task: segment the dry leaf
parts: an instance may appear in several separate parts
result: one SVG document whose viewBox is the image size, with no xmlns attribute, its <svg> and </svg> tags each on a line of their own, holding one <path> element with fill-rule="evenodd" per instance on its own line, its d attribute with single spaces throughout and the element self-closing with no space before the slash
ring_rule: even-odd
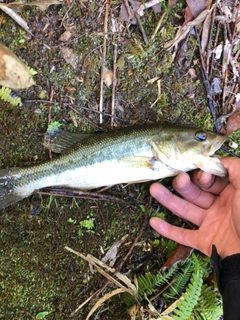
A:
<svg viewBox="0 0 240 320">
<path fill-rule="evenodd" d="M 102 262 L 107 263 L 109 263 L 109 266 L 112 267 L 113 267 L 117 258 L 118 249 L 126 239 L 128 236 L 128 234 L 124 236 L 118 241 L 113 244 L 102 259 Z"/>
<path fill-rule="evenodd" d="M 226 126 L 226 134 L 228 135 L 234 132 L 240 128 L 240 112 L 235 112 L 237 113 L 233 113 L 228 119 Z"/>
<path fill-rule="evenodd" d="M 33 36 L 33 35 L 30 30 L 25 20 L 21 19 L 23 18 L 11 8 L 8 5 L 4 4 L 0 4 L 0 9 L 2 10 L 7 14 L 14 20 L 26 31 Z"/>
<path fill-rule="evenodd" d="M 214 76 L 212 83 L 211 82 L 211 87 L 212 91 L 216 94 L 218 94 L 222 92 L 221 85 L 220 87 L 221 83 L 221 82 L 219 78 L 215 77 Z"/>
<path fill-rule="evenodd" d="M 188 71 L 188 73 L 192 79 L 196 79 L 197 77 L 197 76 L 196 72 L 194 68 L 190 68 Z"/>
<path fill-rule="evenodd" d="M 103 82 L 104 80 L 105 85 L 109 87 L 111 84 L 112 86 L 113 80 L 113 71 L 111 70 L 106 70 L 104 73 L 104 77 Z"/>
<path fill-rule="evenodd" d="M 21 60 L 8 49 L 0 44 L 0 85 L 16 90 L 19 89 L 27 88 L 33 85 L 34 85 L 34 81 L 31 76 L 27 67 Z"/>
<path fill-rule="evenodd" d="M 12 8 L 16 11 L 21 11 L 21 9 L 22 7 L 27 5 L 28 6 L 38 6 L 41 11 L 45 11 L 51 5 L 57 5 L 61 4 L 61 2 L 57 0 L 42 0 L 38 1 L 26 2 L 24 3 L 20 2 L 16 2 L 8 4 L 7 6 Z"/>
<path fill-rule="evenodd" d="M 212 10 L 205 10 L 198 15 L 194 20 L 189 22 L 184 26 L 179 29 L 175 38 L 175 39 L 172 40 L 165 43 L 164 47 L 167 48 L 172 48 L 173 46 L 177 46 L 180 41 L 184 40 L 191 31 L 194 26 L 198 25 L 204 21 L 209 14 L 210 16 L 214 7 L 213 5 L 211 9 Z"/>
<path fill-rule="evenodd" d="M 202 33 L 201 46 L 201 51 L 204 52 L 205 52 L 206 49 L 209 42 L 209 38 L 211 37 L 210 30 L 211 32 L 212 15 L 211 13 L 207 15 L 205 20 L 204 20 Z"/>
<path fill-rule="evenodd" d="M 68 30 L 67 30 L 60 36 L 59 41 L 65 42 L 69 41 L 72 35 L 72 33 Z"/>
<path fill-rule="evenodd" d="M 60 50 L 62 54 L 65 61 L 71 65 L 74 69 L 78 66 L 79 60 L 79 59 L 78 55 L 73 52 L 73 50 L 67 47 L 61 47 Z"/>
<path fill-rule="evenodd" d="M 187 7 L 189 11 L 193 17 L 197 17 L 200 13 L 206 9 L 207 7 L 208 0 L 201 0 L 195 1 L 197 0 L 186 0 L 187 3 Z"/>
</svg>

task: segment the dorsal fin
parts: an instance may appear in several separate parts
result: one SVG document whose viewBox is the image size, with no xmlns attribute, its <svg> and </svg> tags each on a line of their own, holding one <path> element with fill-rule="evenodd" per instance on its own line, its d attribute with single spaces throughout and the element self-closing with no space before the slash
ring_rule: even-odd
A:
<svg viewBox="0 0 240 320">
<path fill-rule="evenodd" d="M 79 142 L 92 136 L 94 134 L 74 133 L 62 130 L 58 128 L 58 129 L 53 132 L 47 133 L 45 136 L 44 146 L 48 149 L 49 149 L 55 153 L 62 153 L 69 148 Z"/>
</svg>

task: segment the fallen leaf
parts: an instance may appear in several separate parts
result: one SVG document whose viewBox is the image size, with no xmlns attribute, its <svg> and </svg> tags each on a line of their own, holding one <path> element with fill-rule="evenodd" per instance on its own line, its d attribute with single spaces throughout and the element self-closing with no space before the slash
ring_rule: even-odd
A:
<svg viewBox="0 0 240 320">
<path fill-rule="evenodd" d="M 220 78 L 214 77 L 212 83 L 211 82 L 211 87 L 212 91 L 216 94 L 218 94 L 222 92 L 221 85 L 220 87 L 221 83 Z"/>
<path fill-rule="evenodd" d="M 165 43 L 164 47 L 167 48 L 171 49 L 172 47 L 177 46 L 179 42 L 185 39 L 191 31 L 193 27 L 198 25 L 202 23 L 206 18 L 209 14 L 211 14 L 214 7 L 213 5 L 212 8 L 209 10 L 205 10 L 198 15 L 194 20 L 189 22 L 184 26 L 179 29 L 176 35 L 175 39 L 169 41 Z"/>
<path fill-rule="evenodd" d="M 77 54 L 73 52 L 73 50 L 67 47 L 61 47 L 60 50 L 65 61 L 71 65 L 74 69 L 78 66 L 79 60 L 79 58 Z"/>
<path fill-rule="evenodd" d="M 175 250 L 167 260 L 162 267 L 162 269 L 163 269 L 167 268 L 175 264 L 180 262 L 184 262 L 187 258 L 192 253 L 193 249 L 193 248 L 179 244 L 178 244 L 176 249 Z"/>
<path fill-rule="evenodd" d="M 16 90 L 19 89 L 27 88 L 31 86 L 35 83 L 31 76 L 27 67 L 19 58 L 8 49 L 2 45 L 0 43 L 0 85 Z"/>
<path fill-rule="evenodd" d="M 57 5 L 61 4 L 61 2 L 57 0 L 41 0 L 39 1 L 25 2 L 24 3 L 20 2 L 16 2 L 7 4 L 7 6 L 12 8 L 16 11 L 21 11 L 21 8 L 24 6 L 38 6 L 41 11 L 45 11 L 51 5 Z"/>
<path fill-rule="evenodd" d="M 104 80 L 103 78 L 105 85 L 109 87 L 111 84 L 112 86 L 113 80 L 113 71 L 111 70 L 106 70 L 104 73 Z"/>
<path fill-rule="evenodd" d="M 128 234 L 124 236 L 118 241 L 113 244 L 102 259 L 101 261 L 105 263 L 109 263 L 109 266 L 112 267 L 113 267 L 117 258 L 118 249 L 126 239 L 128 236 Z"/>
<path fill-rule="evenodd" d="M 197 0 L 199 1 L 193 0 L 186 0 L 187 4 L 187 7 L 189 11 L 194 18 L 198 16 L 200 13 L 206 9 L 207 9 L 208 0 Z"/>
<path fill-rule="evenodd" d="M 188 71 L 188 73 L 193 80 L 197 78 L 197 76 L 196 72 L 194 68 L 190 68 Z"/>
<path fill-rule="evenodd" d="M 208 14 L 205 19 L 203 25 L 201 41 L 201 51 L 204 52 L 205 52 L 206 49 L 209 42 L 209 40 L 211 36 L 210 31 L 211 31 L 212 15 L 213 14 Z"/>
<path fill-rule="evenodd" d="M 4 4 L 0 4 L 0 9 L 4 11 L 7 14 L 15 21 L 26 31 L 33 36 L 33 35 L 30 30 L 28 26 L 26 21 L 17 13 L 11 8 L 8 5 Z"/>
<path fill-rule="evenodd" d="M 184 13 L 184 20 L 185 18 L 183 25 L 183 26 L 187 24 L 189 22 L 193 20 L 194 20 L 194 18 L 193 14 L 192 14 L 190 9 L 189 6 L 187 6 Z"/>
<path fill-rule="evenodd" d="M 228 135 L 234 132 L 240 128 L 240 112 L 235 112 L 237 113 L 234 113 L 229 117 L 227 122 L 226 125 L 226 134 Z"/>
<path fill-rule="evenodd" d="M 67 30 L 60 36 L 59 41 L 65 42 L 69 41 L 72 35 L 72 33 L 68 30 Z"/>
</svg>

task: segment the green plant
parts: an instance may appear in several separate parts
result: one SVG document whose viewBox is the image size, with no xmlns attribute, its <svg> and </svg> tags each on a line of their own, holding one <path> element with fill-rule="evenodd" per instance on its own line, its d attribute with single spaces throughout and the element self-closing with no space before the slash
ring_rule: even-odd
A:
<svg viewBox="0 0 240 320">
<path fill-rule="evenodd" d="M 21 104 L 21 98 L 16 96 L 12 96 L 11 93 L 12 93 L 11 89 L 4 87 L 3 86 L 0 90 L 0 99 L 11 104 L 11 105 L 16 106 Z"/>
<path fill-rule="evenodd" d="M 162 301 L 164 298 L 164 303 L 168 305 L 177 304 L 173 312 L 169 315 L 169 319 L 179 320 L 202 319 L 206 320 L 217 319 L 222 313 L 222 307 L 221 298 L 218 290 L 214 289 L 214 284 L 204 284 L 204 279 L 208 277 L 212 270 L 209 263 L 209 259 L 193 254 L 183 263 L 176 264 L 168 268 L 167 272 L 161 271 L 154 275 L 149 272 L 137 278 L 138 286 L 138 301 L 142 302 L 145 300 L 154 307 L 154 301 L 151 296 L 153 293 L 158 296 Z M 129 294 L 125 292 L 123 299 L 127 306 L 131 306 L 137 301 Z"/>
<path fill-rule="evenodd" d="M 86 232 L 90 233 L 94 233 L 94 220 L 96 219 L 92 218 L 90 218 L 85 220 L 84 220 L 79 223 L 80 227 L 78 231 L 78 235 L 80 236 L 84 235 L 83 234 L 82 228 L 85 229 Z"/>
<path fill-rule="evenodd" d="M 36 315 L 36 319 L 45 319 L 45 317 L 50 313 L 46 311 L 42 311 L 44 312 L 41 312 Z"/>
</svg>

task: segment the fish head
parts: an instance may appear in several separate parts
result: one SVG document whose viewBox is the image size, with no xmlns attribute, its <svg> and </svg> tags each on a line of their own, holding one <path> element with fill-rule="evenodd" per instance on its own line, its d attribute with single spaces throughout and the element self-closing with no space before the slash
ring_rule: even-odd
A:
<svg viewBox="0 0 240 320">
<path fill-rule="evenodd" d="M 225 136 L 219 135 L 213 132 L 201 129 L 190 129 L 190 131 L 188 132 L 181 132 L 179 137 L 181 141 L 183 142 L 178 144 L 178 147 L 181 152 L 188 152 L 197 154 L 201 154 L 207 157 L 211 156 L 221 147 L 225 140 Z"/>
<path fill-rule="evenodd" d="M 161 148 L 161 141 L 157 146 L 157 158 L 173 169 L 179 169 L 179 172 L 192 170 L 198 168 L 215 175 L 224 177 L 227 176 L 227 171 L 218 158 L 214 157 L 210 157 L 221 147 L 225 140 L 225 136 L 222 136 L 209 131 L 197 128 L 189 128 L 181 127 L 177 129 L 170 128 L 168 135 L 165 131 L 165 138 L 163 142 L 163 148 Z"/>
</svg>

